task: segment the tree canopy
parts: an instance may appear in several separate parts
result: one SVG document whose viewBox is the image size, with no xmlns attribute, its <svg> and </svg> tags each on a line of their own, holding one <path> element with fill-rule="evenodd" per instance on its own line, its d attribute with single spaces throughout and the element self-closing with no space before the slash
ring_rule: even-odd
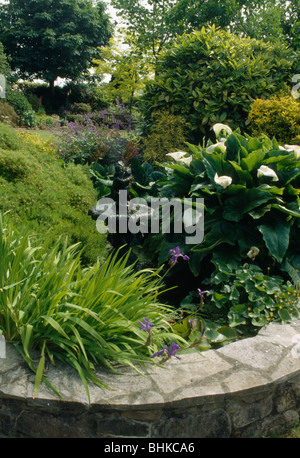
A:
<svg viewBox="0 0 300 458">
<path fill-rule="evenodd" d="M 110 19 L 105 10 L 106 6 L 102 1 L 82 0 L 10 0 L 9 3 L 0 6 L 0 19 L 1 23 L 0 40 L 3 44 L 5 52 L 10 58 L 10 63 L 13 70 L 17 71 L 19 76 L 26 77 L 40 77 L 49 82 L 52 88 L 57 77 L 75 79 L 88 69 L 93 59 L 97 54 L 97 47 L 106 45 L 112 33 L 112 27 Z"/>
<path fill-rule="evenodd" d="M 294 0 L 190 0 L 111 0 L 112 5 L 116 8 L 126 25 L 126 28 L 129 32 L 127 42 L 131 43 L 145 55 L 151 56 L 155 62 L 161 50 L 165 49 L 168 43 L 177 36 L 212 25 L 225 29 L 240 36 L 261 39 L 265 41 L 283 41 L 298 50 L 300 46 L 300 0 Z"/>
</svg>

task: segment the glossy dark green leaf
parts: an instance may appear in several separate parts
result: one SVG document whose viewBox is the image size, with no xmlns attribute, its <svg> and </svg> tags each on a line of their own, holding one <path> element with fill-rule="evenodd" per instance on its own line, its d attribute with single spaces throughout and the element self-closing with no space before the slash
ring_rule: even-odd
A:
<svg viewBox="0 0 300 458">
<path fill-rule="evenodd" d="M 262 235 L 269 252 L 271 256 L 275 258 L 279 263 L 281 263 L 289 245 L 290 225 L 286 221 L 278 219 L 279 220 L 274 220 L 259 226 L 258 228 Z"/>
</svg>

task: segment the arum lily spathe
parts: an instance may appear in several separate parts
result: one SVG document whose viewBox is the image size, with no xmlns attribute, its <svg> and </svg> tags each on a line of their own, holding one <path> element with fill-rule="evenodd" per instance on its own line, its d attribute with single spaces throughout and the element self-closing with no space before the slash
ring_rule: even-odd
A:
<svg viewBox="0 0 300 458">
<path fill-rule="evenodd" d="M 257 176 L 260 177 L 266 176 L 267 177 L 271 177 L 272 179 L 272 181 L 279 181 L 279 179 L 277 175 L 274 170 L 264 165 L 262 165 L 257 171 Z"/>
<path fill-rule="evenodd" d="M 213 126 L 214 133 L 215 131 L 216 138 L 221 140 L 222 141 L 226 140 L 227 137 L 232 134 L 232 129 L 227 125 L 220 123 L 218 123 Z"/>
<path fill-rule="evenodd" d="M 294 152 L 296 157 L 296 159 L 300 159 L 300 146 L 298 145 L 284 145 L 284 149 L 290 152 Z"/>
<path fill-rule="evenodd" d="M 220 176 L 220 178 L 216 172 L 214 179 L 215 183 L 219 185 L 225 189 L 229 186 L 230 186 L 232 182 L 232 178 L 228 176 Z"/>
<path fill-rule="evenodd" d="M 185 164 L 189 166 L 193 158 L 192 156 L 186 157 L 187 152 L 175 152 L 173 153 L 167 153 L 166 156 L 169 156 L 175 160 L 175 161 L 184 163 Z"/>
<path fill-rule="evenodd" d="M 210 153 L 214 152 L 214 150 L 218 147 L 222 152 L 226 152 L 227 147 L 226 149 L 225 143 L 223 140 L 222 142 L 218 142 L 215 144 L 211 145 L 206 148 L 206 152 Z"/>
</svg>

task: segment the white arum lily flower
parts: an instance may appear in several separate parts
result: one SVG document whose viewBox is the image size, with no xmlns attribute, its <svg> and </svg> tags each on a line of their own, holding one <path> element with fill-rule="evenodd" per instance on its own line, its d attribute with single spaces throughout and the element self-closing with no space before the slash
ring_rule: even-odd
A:
<svg viewBox="0 0 300 458">
<path fill-rule="evenodd" d="M 275 171 L 268 167 L 264 165 L 262 165 L 257 171 L 257 176 L 260 177 L 264 176 L 273 178 L 272 179 L 272 181 L 278 181 L 279 179 Z"/>
<path fill-rule="evenodd" d="M 211 153 L 218 147 L 220 148 L 222 152 L 225 152 L 227 148 L 226 149 L 225 142 L 217 142 L 216 144 L 210 145 L 210 146 L 206 148 L 206 152 Z"/>
<path fill-rule="evenodd" d="M 222 140 L 226 140 L 227 137 L 232 134 L 232 129 L 228 126 L 224 124 L 220 123 L 218 123 L 213 126 L 213 129 L 218 140 L 222 135 L 221 141 Z"/>
<path fill-rule="evenodd" d="M 184 227 L 186 227 L 195 226 L 199 221 L 203 214 L 202 212 L 193 208 L 189 208 L 185 210 L 183 214 L 183 219 Z"/>
<path fill-rule="evenodd" d="M 175 152 L 173 153 L 167 153 L 166 156 L 169 156 L 175 160 L 175 161 L 185 163 L 183 164 L 190 165 L 191 162 L 193 158 L 192 155 L 188 157 L 185 157 L 187 153 L 185 152 Z"/>
<path fill-rule="evenodd" d="M 300 159 L 300 146 L 298 145 L 285 145 L 284 148 L 286 150 L 289 152 L 294 152 L 297 159 Z"/>
<path fill-rule="evenodd" d="M 223 187 L 224 189 L 231 185 L 232 181 L 232 178 L 228 176 L 220 176 L 220 178 L 216 172 L 214 179 L 215 183 Z"/>
</svg>

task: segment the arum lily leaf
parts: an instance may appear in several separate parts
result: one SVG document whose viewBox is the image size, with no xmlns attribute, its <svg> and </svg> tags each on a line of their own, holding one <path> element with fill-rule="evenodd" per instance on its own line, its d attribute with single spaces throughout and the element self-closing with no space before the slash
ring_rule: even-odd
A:
<svg viewBox="0 0 300 458">
<path fill-rule="evenodd" d="M 289 245 L 290 225 L 286 221 L 278 220 L 273 220 L 272 222 L 257 226 L 262 235 L 271 256 L 275 258 L 279 263 L 281 263 Z"/>
</svg>

